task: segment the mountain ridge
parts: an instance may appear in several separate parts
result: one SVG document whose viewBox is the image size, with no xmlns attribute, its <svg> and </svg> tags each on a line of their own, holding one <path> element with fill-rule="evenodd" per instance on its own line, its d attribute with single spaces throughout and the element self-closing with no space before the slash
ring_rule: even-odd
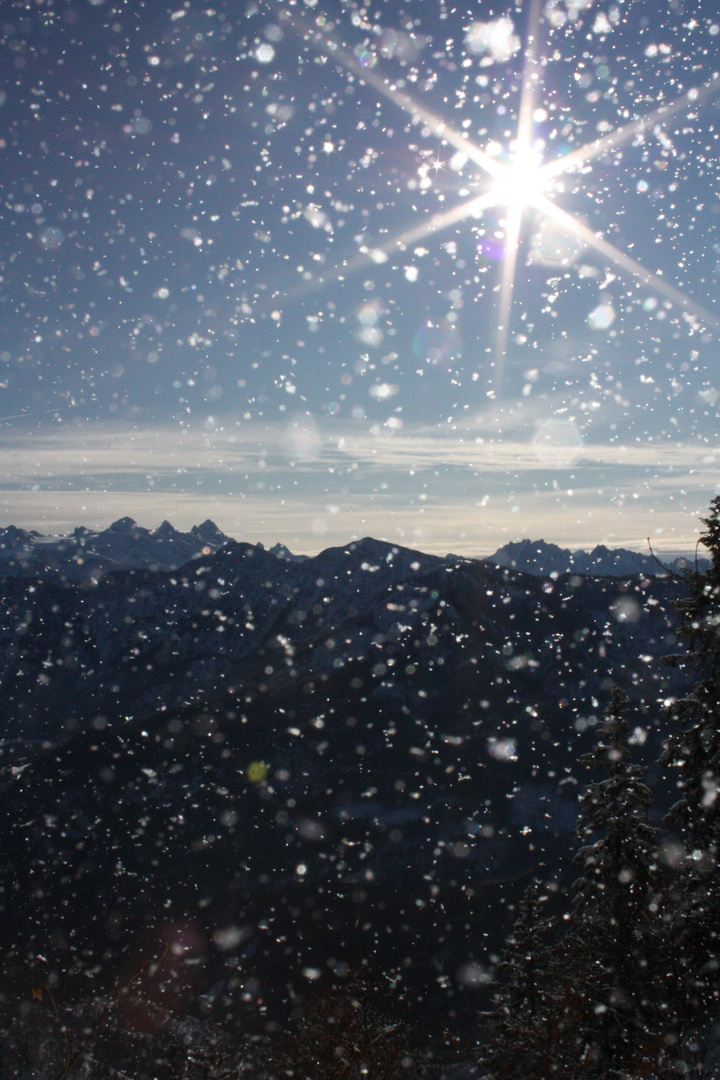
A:
<svg viewBox="0 0 720 1080">
<path fill-rule="evenodd" d="M 154 531 L 141 527 L 132 517 L 124 516 L 103 530 L 91 530 L 79 525 L 69 535 L 45 536 L 34 530 L 24 530 L 12 525 L 0 529 L 0 576 L 25 576 L 44 577 L 75 582 L 99 580 L 105 573 L 117 569 L 175 569 L 192 560 L 220 549 L 231 540 L 209 519 L 185 532 L 178 530 L 165 519 Z"/>
<path fill-rule="evenodd" d="M 212 520 L 208 519 L 184 532 L 165 520 L 155 529 L 147 529 L 126 515 L 101 531 L 78 526 L 69 534 L 49 536 L 12 525 L 0 529 L 0 575 L 50 577 L 60 580 L 93 582 L 114 569 L 173 570 L 192 560 L 212 553 L 229 544 L 245 543 L 225 535 Z M 666 562 L 654 556 L 599 544 L 592 550 L 572 550 L 544 540 L 523 539 L 505 544 L 492 555 L 480 557 L 446 555 L 446 561 L 481 561 L 540 576 L 555 576 L 568 573 L 620 577 L 639 573 L 648 576 L 681 575 L 687 567 L 696 565 L 693 558 L 680 556 Z M 276 558 L 293 563 L 303 563 L 315 556 L 293 553 L 279 541 L 267 550 Z M 339 545 L 337 550 L 345 550 L 358 543 L 367 544 L 371 537 Z M 388 541 L 374 541 L 388 544 L 390 549 L 407 550 L 404 546 Z M 699 559 L 698 565 L 701 570 L 707 565 L 707 560 Z"/>
<path fill-rule="evenodd" d="M 695 560 L 681 556 L 666 562 L 652 554 L 643 554 L 623 548 L 612 548 L 599 544 L 590 551 L 568 549 L 542 539 L 534 540 L 525 539 L 517 542 L 509 542 L 484 561 L 540 576 L 573 574 L 622 577 L 635 574 L 641 574 L 654 577 L 680 575 L 688 568 L 695 565 Z M 708 560 L 700 558 L 696 561 L 700 570 L 708 565 Z"/>
</svg>

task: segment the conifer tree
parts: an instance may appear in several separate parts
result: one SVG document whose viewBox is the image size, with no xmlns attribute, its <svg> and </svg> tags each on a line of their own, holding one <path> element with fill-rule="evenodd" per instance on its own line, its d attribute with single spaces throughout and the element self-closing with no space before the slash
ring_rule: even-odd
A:
<svg viewBox="0 0 720 1080">
<path fill-rule="evenodd" d="M 685 574 L 686 595 L 676 603 L 680 619 L 679 635 L 687 642 L 689 662 L 694 665 L 697 681 L 691 695 L 673 703 L 670 714 L 676 725 L 662 759 L 674 772 L 680 796 L 668 815 L 670 823 L 678 827 L 688 857 L 679 880 L 673 887 L 675 914 L 673 924 L 679 973 L 675 1010 L 685 1031 L 700 1030 L 717 1014 L 720 1001 L 720 541 L 720 495 L 711 501 L 708 518 L 701 519 L 705 528 L 699 540 L 710 556 L 710 567 L 701 571 L 697 565 Z"/>
<path fill-rule="evenodd" d="M 599 727 L 597 745 L 581 759 L 589 769 L 606 771 L 606 778 L 590 783 L 582 797 L 576 830 L 581 846 L 574 859 L 581 869 L 581 875 L 574 887 L 574 908 L 585 921 L 609 926 L 619 954 L 625 955 L 635 936 L 638 924 L 647 915 L 647 901 L 651 885 L 655 831 L 646 821 L 652 795 L 644 782 L 642 769 L 630 760 L 629 728 L 625 715 L 629 698 L 617 685 L 612 690 L 610 706 L 604 720 Z"/>
<path fill-rule="evenodd" d="M 520 903 L 519 916 L 508 939 L 505 957 L 498 971 L 502 985 L 495 997 L 494 1006 L 486 1025 L 486 1043 L 481 1056 L 481 1065 L 492 1076 L 515 1077 L 525 1080 L 542 1074 L 548 1047 L 550 1018 L 548 1014 L 549 974 L 548 966 L 549 952 L 545 939 L 550 926 L 541 906 L 546 897 L 541 897 L 539 883 L 533 882 L 526 891 Z"/>
<path fill-rule="evenodd" d="M 687 643 L 691 661 L 695 664 L 698 680 L 692 695 L 673 704 L 672 715 L 678 726 L 669 741 L 663 761 L 678 770 L 677 785 L 682 795 L 671 811 L 671 819 L 681 826 L 691 852 L 695 851 L 715 862 L 720 838 L 720 802 L 718 795 L 720 784 L 720 495 L 711 502 L 709 518 L 702 519 L 705 529 L 699 540 L 711 557 L 710 567 L 704 572 L 695 568 L 686 572 L 687 595 L 676 604 L 680 619 L 679 634 Z"/>
<path fill-rule="evenodd" d="M 539 916 L 537 890 L 527 892 L 506 958 L 507 978 L 487 1027 L 488 1044 L 482 1062 L 492 1077 L 574 1080 L 640 1075 L 652 1068 L 662 1048 L 662 1022 L 659 1004 L 665 997 L 658 981 L 662 936 L 656 889 L 655 831 L 646 818 L 652 796 L 642 779 L 642 770 L 631 761 L 626 695 L 615 687 L 604 723 L 599 726 L 596 746 L 582 760 L 591 770 L 603 770 L 605 778 L 590 783 L 582 797 L 576 832 L 581 846 L 575 858 L 582 871 L 574 887 L 574 903 L 563 934 L 549 946 L 545 944 L 546 922 Z"/>
<path fill-rule="evenodd" d="M 631 761 L 628 724 L 625 715 L 629 700 L 621 689 L 615 686 L 604 722 L 599 726 L 596 747 L 582 759 L 589 768 L 605 770 L 606 778 L 591 783 L 582 797 L 576 832 L 581 845 L 574 859 L 582 871 L 574 886 L 574 908 L 565 944 L 571 950 L 581 981 L 578 987 L 583 1003 L 576 1027 L 576 1040 L 584 1042 L 580 1059 L 587 1067 L 578 1075 L 620 1076 L 657 1056 L 658 1025 L 656 960 L 660 938 L 655 857 L 655 831 L 646 818 L 652 797 L 642 778 L 642 769 Z"/>
</svg>

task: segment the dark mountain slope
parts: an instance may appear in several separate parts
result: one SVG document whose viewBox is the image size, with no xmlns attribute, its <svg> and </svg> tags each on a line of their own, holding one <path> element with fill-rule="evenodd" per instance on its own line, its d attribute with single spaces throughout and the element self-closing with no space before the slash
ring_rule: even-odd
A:
<svg viewBox="0 0 720 1080">
<path fill-rule="evenodd" d="M 79 967 L 114 972 L 150 928 L 160 941 L 175 933 L 200 943 L 177 960 L 186 998 L 220 980 L 234 1014 L 259 1023 L 269 1000 L 277 1014 L 327 965 L 369 958 L 409 982 L 420 1005 L 448 1023 L 449 1009 L 473 1009 L 524 883 L 537 868 L 554 878 L 567 860 L 577 806 L 578 762 L 615 679 L 628 688 L 643 752 L 653 758 L 663 734 L 659 702 L 682 685 L 655 658 L 675 648 L 671 583 L 665 580 L 564 577 L 550 581 L 471 561 L 438 559 L 367 539 L 298 564 L 249 545 L 231 544 L 178 570 L 114 572 L 92 587 L 14 578 L 4 580 L 3 694 L 15 736 L 32 732 L 51 742 L 5 741 L 0 813 L 3 947 L 13 964 L 31 972 L 44 956 L 64 978 Z"/>
</svg>

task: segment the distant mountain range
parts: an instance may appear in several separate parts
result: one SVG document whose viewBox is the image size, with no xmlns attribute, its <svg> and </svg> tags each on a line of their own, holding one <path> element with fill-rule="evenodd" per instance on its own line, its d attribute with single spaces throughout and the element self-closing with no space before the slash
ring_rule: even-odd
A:
<svg viewBox="0 0 720 1080">
<path fill-rule="evenodd" d="M 0 529 L 0 576 L 33 576 L 71 581 L 98 581 L 107 572 L 120 569 L 168 570 L 177 568 L 193 559 L 211 554 L 234 541 L 209 520 L 182 533 L 166 521 L 154 530 L 145 529 L 129 517 L 123 517 L 101 532 L 79 527 L 67 536 L 49 536 L 11 526 Z M 506 544 L 484 561 L 538 576 L 555 576 L 567 573 L 620 577 L 640 573 L 651 576 L 680 573 L 690 564 L 688 558 L 676 558 L 669 562 L 621 548 L 610 549 L 600 544 L 591 551 L 573 551 L 545 541 L 523 540 Z M 309 556 L 294 554 L 278 542 L 268 552 L 287 562 L 304 562 Z M 707 560 L 699 560 L 700 569 L 707 565 Z"/>
<path fill-rule="evenodd" d="M 541 540 L 535 541 L 527 540 L 509 543 L 488 557 L 487 561 L 523 572 L 541 576 L 555 576 L 571 573 L 585 575 L 622 577 L 637 574 L 656 576 L 680 574 L 691 565 L 695 565 L 694 559 L 680 557 L 667 561 L 649 554 L 637 553 L 624 548 L 611 549 L 599 544 L 591 551 L 572 551 Z M 708 559 L 698 559 L 698 566 L 701 570 L 708 566 Z"/>
<path fill-rule="evenodd" d="M 675 634 L 676 581 L 663 577 L 548 572 L 542 545 L 526 551 L 534 575 L 480 560 L 435 556 L 368 538 L 308 558 L 227 539 L 210 521 L 183 534 L 166 524 L 151 533 L 127 518 L 96 534 L 83 529 L 58 540 L 6 528 L 0 535 L 0 686 L 3 738 L 0 742 L 0 883 L 0 948 L 25 973 L 41 954 L 54 971 L 101 955 L 108 974 L 149 927 L 192 927 L 206 959 L 186 973 L 195 988 L 225 980 L 246 990 L 233 996 L 252 1028 L 261 998 L 279 1013 L 309 984 L 306 972 L 367 958 L 411 985 L 420 1012 L 446 1025 L 449 1007 L 474 1015 L 519 896 L 533 872 L 554 879 L 571 852 L 578 794 L 586 780 L 580 761 L 616 681 L 630 694 L 637 752 L 653 762 L 667 730 L 661 702 L 686 690 L 683 672 L 660 664 L 659 657 L 681 649 Z"/>
<path fill-rule="evenodd" d="M 28 531 L 11 526 L 0 529 L 0 576 L 33 576 L 70 581 L 99 580 L 107 572 L 120 569 L 174 569 L 195 558 L 215 552 L 229 540 L 210 519 L 186 532 L 178 531 L 166 520 L 154 531 L 141 527 L 131 517 L 123 517 L 101 532 L 78 527 L 68 536 L 45 536 L 34 530 Z"/>
</svg>

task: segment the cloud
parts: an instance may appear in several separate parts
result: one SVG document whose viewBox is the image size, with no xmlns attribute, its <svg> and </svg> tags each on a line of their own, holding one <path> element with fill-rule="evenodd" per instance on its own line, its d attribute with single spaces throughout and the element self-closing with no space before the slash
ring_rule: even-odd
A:
<svg viewBox="0 0 720 1080">
<path fill-rule="evenodd" d="M 579 546 L 604 542 L 640 547 L 649 535 L 660 549 L 693 546 L 698 515 L 705 510 L 716 485 L 718 454 L 705 443 L 637 442 L 628 444 L 573 441 L 566 431 L 550 429 L 541 440 L 500 435 L 490 413 L 460 425 L 368 426 L 312 417 L 267 425 L 229 421 L 190 428 L 86 424 L 62 430 L 7 435 L 0 451 L 0 496 L 6 521 L 48 532 L 67 532 L 79 523 L 98 528 L 127 513 L 151 528 L 166 517 L 182 528 L 211 516 L 228 534 L 269 544 L 281 540 L 297 550 L 314 551 L 367 533 L 432 551 L 486 554 L 508 540 L 526 536 Z M 557 434 L 559 445 L 547 447 Z"/>
</svg>

